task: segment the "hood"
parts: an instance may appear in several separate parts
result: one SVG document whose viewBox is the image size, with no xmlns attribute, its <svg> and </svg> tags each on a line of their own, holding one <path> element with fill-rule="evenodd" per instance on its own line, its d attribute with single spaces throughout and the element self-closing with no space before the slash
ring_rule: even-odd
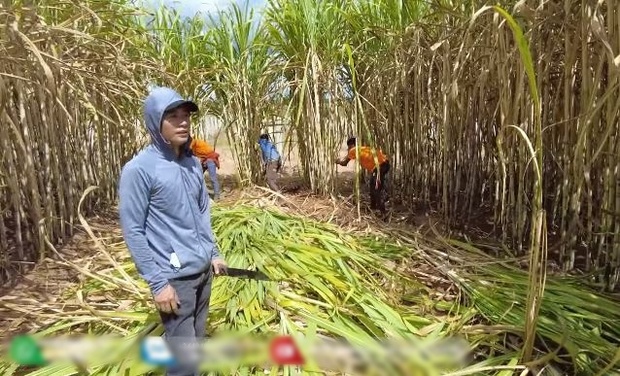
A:
<svg viewBox="0 0 620 376">
<path fill-rule="evenodd" d="M 151 136 L 152 144 L 159 150 L 166 154 L 173 153 L 169 143 L 165 140 L 161 134 L 161 125 L 164 112 L 169 109 L 177 107 L 181 105 L 189 105 L 192 112 L 198 111 L 197 105 L 193 102 L 185 99 L 172 89 L 165 87 L 157 87 L 152 90 L 145 100 L 144 105 L 144 118 L 147 130 Z"/>
</svg>

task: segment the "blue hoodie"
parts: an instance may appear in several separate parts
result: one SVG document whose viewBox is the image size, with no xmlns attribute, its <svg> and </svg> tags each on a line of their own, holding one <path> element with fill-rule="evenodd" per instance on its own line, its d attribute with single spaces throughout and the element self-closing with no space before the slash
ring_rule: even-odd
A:
<svg viewBox="0 0 620 376">
<path fill-rule="evenodd" d="M 271 161 L 277 161 L 280 159 L 280 155 L 275 147 L 269 140 L 265 139 L 259 139 L 258 143 L 259 143 L 262 153 L 262 158 L 264 163 L 267 163 Z"/>
<path fill-rule="evenodd" d="M 119 207 L 120 221 L 124 238 L 139 273 L 147 282 L 153 295 L 157 295 L 168 283 L 168 279 L 193 275 L 210 269 L 212 259 L 220 257 L 211 225 L 209 199 L 200 162 L 190 153 L 184 153 L 178 158 L 172 148 L 163 138 L 160 132 L 160 127 L 164 112 L 170 105 L 182 102 L 183 98 L 173 90 L 166 88 L 155 88 L 144 102 L 144 111 L 146 126 L 151 137 L 151 143 L 124 166 L 121 173 L 119 187 Z"/>
</svg>

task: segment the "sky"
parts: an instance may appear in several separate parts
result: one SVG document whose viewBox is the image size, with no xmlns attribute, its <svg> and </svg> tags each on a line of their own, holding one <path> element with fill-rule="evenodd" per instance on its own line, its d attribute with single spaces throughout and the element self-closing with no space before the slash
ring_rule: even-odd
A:
<svg viewBox="0 0 620 376">
<path fill-rule="evenodd" d="M 235 2 L 243 9 L 245 5 L 246 1 L 249 2 L 249 6 L 254 8 L 257 17 L 267 4 L 267 0 L 144 0 L 146 4 L 154 5 L 158 5 L 163 2 L 164 4 L 175 8 L 180 12 L 183 17 L 191 17 L 200 12 L 204 14 L 226 9 L 230 3 Z"/>
</svg>

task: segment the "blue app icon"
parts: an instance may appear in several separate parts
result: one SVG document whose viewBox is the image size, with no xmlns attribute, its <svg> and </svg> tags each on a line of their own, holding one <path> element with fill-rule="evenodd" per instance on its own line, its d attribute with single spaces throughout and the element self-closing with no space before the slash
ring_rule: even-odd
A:
<svg viewBox="0 0 620 376">
<path fill-rule="evenodd" d="M 174 364 L 175 360 L 163 337 L 146 337 L 141 344 L 141 356 L 143 361 L 148 364 L 158 366 L 170 366 Z"/>
</svg>

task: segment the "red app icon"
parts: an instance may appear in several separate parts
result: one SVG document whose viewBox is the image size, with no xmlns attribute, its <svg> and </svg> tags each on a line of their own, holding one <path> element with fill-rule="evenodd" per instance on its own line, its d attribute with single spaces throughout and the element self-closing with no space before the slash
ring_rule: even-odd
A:
<svg viewBox="0 0 620 376">
<path fill-rule="evenodd" d="M 280 336 L 275 338 L 270 344 L 270 353 L 272 361 L 279 365 L 301 365 L 305 363 L 302 355 L 293 338 L 289 336 Z"/>
</svg>

